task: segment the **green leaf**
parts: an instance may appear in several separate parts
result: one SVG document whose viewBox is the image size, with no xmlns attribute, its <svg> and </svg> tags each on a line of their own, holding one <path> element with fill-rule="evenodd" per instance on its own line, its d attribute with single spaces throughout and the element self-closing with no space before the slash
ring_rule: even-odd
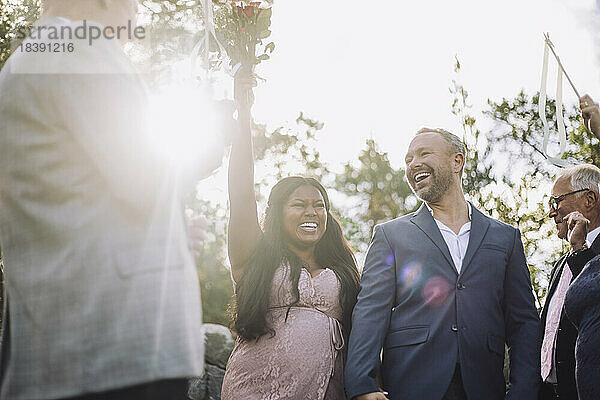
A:
<svg viewBox="0 0 600 400">
<path fill-rule="evenodd" d="M 263 54 L 256 58 L 260 61 L 262 61 L 270 59 L 270 56 L 266 54 Z"/>
<path fill-rule="evenodd" d="M 272 8 L 268 8 L 263 10 L 262 10 L 259 15 L 259 18 L 265 18 L 269 20 L 269 22 L 272 15 Z"/>
<path fill-rule="evenodd" d="M 271 42 L 265 46 L 265 52 L 266 54 L 268 50 L 269 53 L 271 53 L 273 52 L 275 48 L 275 43 L 273 42 Z"/>
<path fill-rule="evenodd" d="M 272 12 L 270 8 L 261 11 L 256 20 L 256 24 L 258 29 L 263 30 L 269 29 L 271 22 L 270 20 Z"/>
<path fill-rule="evenodd" d="M 270 36 L 271 35 L 271 31 L 270 30 L 266 30 L 261 32 L 260 31 L 259 37 L 260 39 L 264 39 Z"/>
</svg>

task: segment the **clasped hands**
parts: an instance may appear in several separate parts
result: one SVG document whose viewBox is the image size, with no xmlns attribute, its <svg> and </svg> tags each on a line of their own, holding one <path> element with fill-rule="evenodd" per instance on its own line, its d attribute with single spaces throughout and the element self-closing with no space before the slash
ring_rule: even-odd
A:
<svg viewBox="0 0 600 400">
<path fill-rule="evenodd" d="M 569 241 L 572 251 L 576 251 L 582 249 L 586 241 L 590 221 L 586 218 L 578 211 L 573 211 L 564 217 L 563 219 L 567 224 L 567 240 Z"/>
<path fill-rule="evenodd" d="M 387 396 L 386 397 L 387 392 L 383 392 L 379 391 L 381 392 L 374 392 L 361 395 L 355 397 L 355 400 L 389 400 Z"/>
</svg>

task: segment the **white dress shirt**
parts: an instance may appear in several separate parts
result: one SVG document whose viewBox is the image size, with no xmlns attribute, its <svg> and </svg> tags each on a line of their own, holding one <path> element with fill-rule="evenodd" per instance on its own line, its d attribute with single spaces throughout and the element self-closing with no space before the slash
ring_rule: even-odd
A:
<svg viewBox="0 0 600 400">
<path fill-rule="evenodd" d="M 586 243 L 589 249 L 590 246 L 591 247 L 592 244 L 596 238 L 600 233 L 600 227 L 598 227 L 588 233 L 586 237 Z"/>
<path fill-rule="evenodd" d="M 425 202 L 426 207 L 432 215 L 449 250 L 456 269 L 460 275 L 463 260 L 465 256 L 470 237 L 471 221 L 464 224 L 460 229 L 458 234 L 457 234 L 443 223 L 435 218 L 433 211 Z M 467 201 L 469 215 L 469 219 L 471 220 L 472 214 L 472 209 L 471 204 Z"/>
</svg>

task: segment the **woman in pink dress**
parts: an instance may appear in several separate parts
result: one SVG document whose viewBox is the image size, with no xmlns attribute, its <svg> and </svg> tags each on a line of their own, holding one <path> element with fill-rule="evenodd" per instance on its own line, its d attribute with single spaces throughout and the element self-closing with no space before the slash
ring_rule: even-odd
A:
<svg viewBox="0 0 600 400">
<path fill-rule="evenodd" d="M 239 130 L 233 140 L 229 169 L 230 219 L 228 233 L 228 249 L 236 291 L 233 324 L 239 337 L 228 363 L 222 389 L 222 400 L 274 400 L 278 399 L 321 400 L 345 399 L 343 379 L 343 356 L 350 327 L 351 315 L 359 287 L 359 275 L 353 255 L 344 237 L 339 222 L 331 215 L 329 199 L 323 186 L 313 178 L 290 177 L 280 180 L 271 191 L 262 226 L 258 222 L 254 189 L 253 155 L 250 129 L 253 79 L 247 74 L 236 77 L 236 96 Z"/>
</svg>

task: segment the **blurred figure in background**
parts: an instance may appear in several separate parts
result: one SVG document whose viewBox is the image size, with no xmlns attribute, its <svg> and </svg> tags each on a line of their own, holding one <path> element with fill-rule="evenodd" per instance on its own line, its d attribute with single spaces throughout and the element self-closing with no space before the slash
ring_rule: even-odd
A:
<svg viewBox="0 0 600 400">
<path fill-rule="evenodd" d="M 147 399 L 186 398 L 186 378 L 203 374 L 203 343 L 199 286 L 185 223 L 181 197 L 193 189 L 196 181 L 211 172 L 221 162 L 223 145 L 219 143 L 184 167 L 176 166 L 157 156 L 148 144 L 147 90 L 120 46 L 128 39 L 127 26 L 135 28 L 138 0 L 45 0 L 43 17 L 34 25 L 36 35 L 24 41 L 23 51 L 16 50 L 0 73 L 0 239 L 3 252 L 8 296 L 7 340 L 2 350 L 1 399 Z M 59 53 L 26 51 L 54 40 L 51 33 L 87 28 L 104 34 L 92 42 L 73 38 L 74 47 L 58 47 Z"/>
</svg>

